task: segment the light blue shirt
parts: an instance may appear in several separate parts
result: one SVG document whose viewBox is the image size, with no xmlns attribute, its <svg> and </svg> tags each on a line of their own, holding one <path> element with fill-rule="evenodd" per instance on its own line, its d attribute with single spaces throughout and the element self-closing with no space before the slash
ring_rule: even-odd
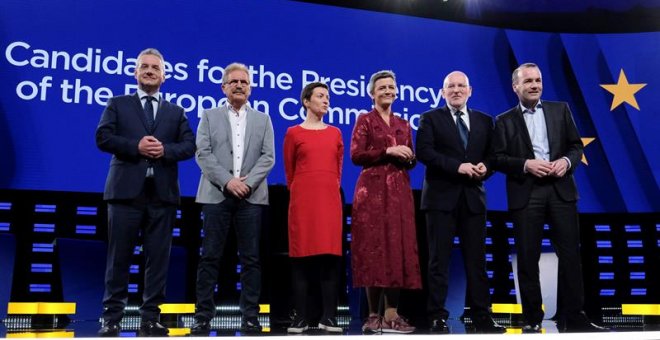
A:
<svg viewBox="0 0 660 340">
<path fill-rule="evenodd" d="M 549 144 L 544 112 L 540 100 L 536 105 L 534 111 L 531 111 L 525 107 L 520 103 L 520 107 L 523 113 L 523 117 L 532 143 L 535 159 L 540 159 L 549 161 Z"/>
</svg>

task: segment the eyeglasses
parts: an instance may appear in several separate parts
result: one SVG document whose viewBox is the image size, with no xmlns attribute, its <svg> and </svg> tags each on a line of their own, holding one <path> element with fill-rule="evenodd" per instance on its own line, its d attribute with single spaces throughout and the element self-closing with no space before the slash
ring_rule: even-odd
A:
<svg viewBox="0 0 660 340">
<path fill-rule="evenodd" d="M 225 83 L 228 84 L 230 86 L 236 86 L 239 84 L 243 86 L 245 86 L 249 85 L 249 82 L 245 80 L 238 80 L 234 79 L 227 82 Z"/>
</svg>

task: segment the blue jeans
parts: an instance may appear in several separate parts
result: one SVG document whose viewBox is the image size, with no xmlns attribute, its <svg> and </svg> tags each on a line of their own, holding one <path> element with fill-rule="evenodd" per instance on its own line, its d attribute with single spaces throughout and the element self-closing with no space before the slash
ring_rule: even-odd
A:
<svg viewBox="0 0 660 340">
<path fill-rule="evenodd" d="M 199 319 L 210 320 L 215 316 L 214 287 L 218 280 L 220 261 L 222 257 L 229 229 L 233 226 L 236 232 L 241 270 L 240 278 L 241 284 L 241 290 L 239 306 L 244 319 L 258 316 L 259 309 L 258 303 L 261 287 L 261 270 L 259 258 L 260 235 L 262 219 L 262 207 L 234 197 L 227 197 L 219 204 L 205 204 L 202 209 L 204 216 L 203 227 L 204 231 L 203 248 L 197 271 L 196 294 L 197 300 L 195 317 Z"/>
</svg>

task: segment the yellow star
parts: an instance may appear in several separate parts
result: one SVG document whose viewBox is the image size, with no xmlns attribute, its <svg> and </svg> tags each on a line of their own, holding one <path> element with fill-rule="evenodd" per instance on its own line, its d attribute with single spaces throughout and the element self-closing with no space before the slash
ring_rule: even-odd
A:
<svg viewBox="0 0 660 340">
<path fill-rule="evenodd" d="M 600 84 L 600 86 L 608 91 L 614 95 L 613 101 L 611 107 L 611 111 L 618 106 L 624 102 L 626 102 L 638 110 L 640 109 L 634 96 L 637 92 L 648 84 L 629 84 L 623 69 L 621 69 L 619 77 L 617 84 Z"/>
<path fill-rule="evenodd" d="M 589 137 L 585 137 L 580 139 L 582 140 L 584 147 L 585 147 L 595 140 L 595 138 Z M 581 160 L 585 165 L 588 165 L 588 162 L 583 152 L 583 154 Z"/>
</svg>

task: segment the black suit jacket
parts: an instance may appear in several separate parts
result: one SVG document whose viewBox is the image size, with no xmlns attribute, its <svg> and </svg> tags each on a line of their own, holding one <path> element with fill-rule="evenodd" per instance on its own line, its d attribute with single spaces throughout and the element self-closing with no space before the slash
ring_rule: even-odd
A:
<svg viewBox="0 0 660 340">
<path fill-rule="evenodd" d="M 149 161 L 153 167 L 155 184 L 158 196 L 163 201 L 178 205 L 180 198 L 180 193 L 178 179 L 178 162 L 192 157 L 195 152 L 195 138 L 183 109 L 161 98 L 157 112 L 153 130 L 149 130 L 148 125 L 141 102 L 137 94 L 113 97 L 109 100 L 103 113 L 96 131 L 96 142 L 98 149 L 113 154 L 105 186 L 104 199 L 111 200 L 136 198 L 140 193 L 143 187 Z M 152 135 L 164 144 L 164 157 L 151 161 L 138 153 L 138 143 L 145 135 Z"/>
<path fill-rule="evenodd" d="M 493 121 L 492 117 L 480 111 L 468 109 L 468 113 L 470 121 L 470 130 L 467 149 L 464 148 L 450 110 L 447 106 L 423 113 L 417 133 L 416 148 L 416 156 L 426 167 L 421 200 L 421 209 L 449 211 L 454 209 L 462 192 L 464 192 L 470 210 L 475 213 L 481 213 L 486 211 L 486 198 L 482 180 L 471 179 L 467 176 L 458 173 L 458 169 L 461 163 L 469 162 L 475 165 L 483 161 L 490 173 L 490 165 L 487 159 L 493 128 Z"/>
<path fill-rule="evenodd" d="M 493 165 L 495 169 L 506 174 L 506 182 L 508 205 L 510 210 L 523 208 L 527 205 L 533 182 L 538 181 L 548 181 L 553 184 L 561 198 L 566 201 L 576 201 L 579 197 L 573 176 L 573 172 L 580 162 L 583 152 L 583 144 L 572 117 L 568 103 L 560 102 L 542 101 L 547 131 L 550 155 L 550 160 L 553 161 L 566 156 L 571 161 L 571 167 L 562 178 L 549 177 L 541 180 L 530 174 L 524 173 L 524 162 L 529 159 L 534 159 L 534 155 L 530 137 L 519 105 L 497 116 L 494 138 L 492 144 Z"/>
</svg>

